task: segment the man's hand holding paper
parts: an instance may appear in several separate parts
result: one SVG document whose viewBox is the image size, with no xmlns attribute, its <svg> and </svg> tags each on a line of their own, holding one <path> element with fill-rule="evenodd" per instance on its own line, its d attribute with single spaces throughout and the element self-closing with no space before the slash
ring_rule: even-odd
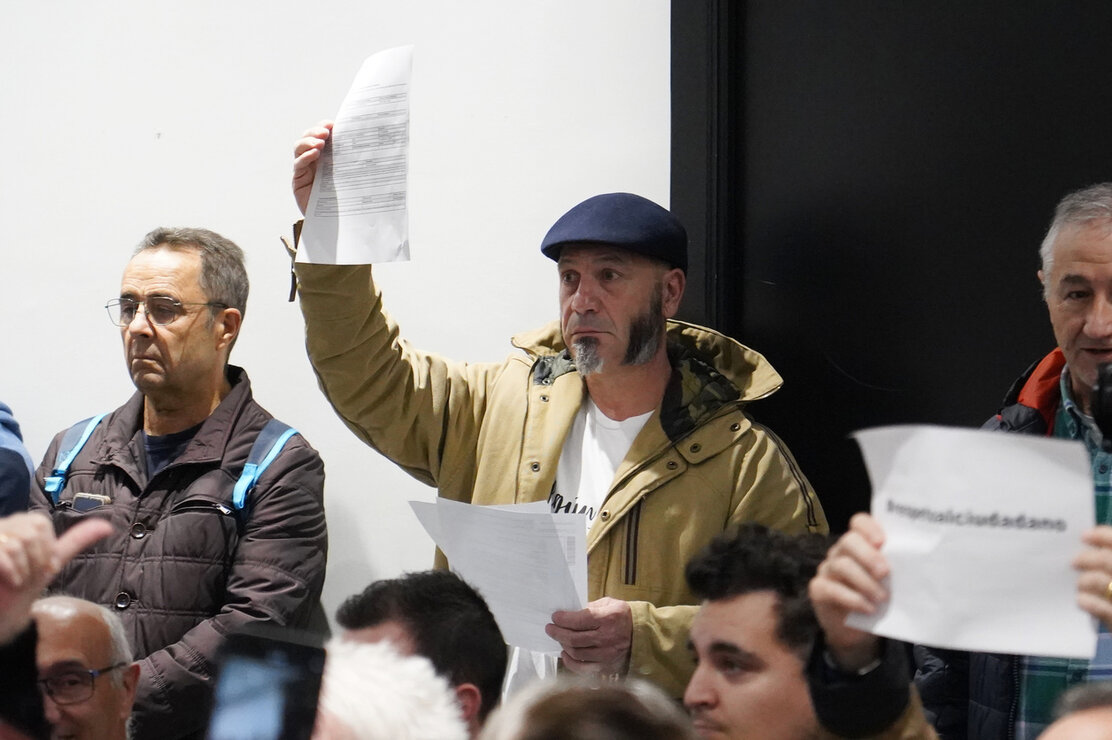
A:
<svg viewBox="0 0 1112 740">
<path fill-rule="evenodd" d="M 853 590 L 877 608 L 874 615 L 845 593 L 839 603 L 854 611 L 845 624 L 875 634 L 941 647 L 988 652 L 1092 658 L 1097 634 L 1092 620 L 1080 608 L 1072 565 L 1084 532 L 1094 526 L 1093 494 L 1087 455 L 1082 445 L 1061 440 L 993 434 L 979 431 L 909 426 L 868 430 L 857 434 L 873 484 L 872 511 L 884 539 L 883 556 L 891 574 L 883 582 L 861 562 L 869 562 L 852 530 L 831 553 L 855 553 L 856 572 L 849 562 L 828 560 L 821 572 L 832 576 L 830 584 Z M 1096 596 L 1098 575 L 1108 551 L 1099 550 L 1083 563 L 1082 596 Z M 870 579 L 883 584 L 889 600 L 878 600 Z"/>
<path fill-rule="evenodd" d="M 547 635 L 560 643 L 562 648 L 561 659 L 566 668 L 576 673 L 609 675 L 624 674 L 628 667 L 633 631 L 632 611 L 628 602 L 608 597 L 588 603 L 585 609 L 577 611 L 560 611 L 553 614 L 552 621 L 545 629 Z"/>
</svg>

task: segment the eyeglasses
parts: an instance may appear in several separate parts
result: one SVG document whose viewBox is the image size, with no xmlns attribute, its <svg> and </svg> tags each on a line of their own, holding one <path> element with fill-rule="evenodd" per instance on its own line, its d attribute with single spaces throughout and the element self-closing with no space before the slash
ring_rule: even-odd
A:
<svg viewBox="0 0 1112 740">
<path fill-rule="evenodd" d="M 37 681 L 44 694 L 52 699 L 56 704 L 63 705 L 73 704 L 85 701 L 93 695 L 94 687 L 94 680 L 101 675 L 129 665 L 129 663 L 122 662 L 105 668 L 93 670 L 72 670 L 57 674 Z"/>
<path fill-rule="evenodd" d="M 184 303 L 166 296 L 152 296 L 141 301 L 130 298 L 121 298 L 109 300 L 105 305 L 112 323 L 121 327 L 126 327 L 133 321 L 140 305 L 144 305 L 144 310 L 147 320 L 153 324 L 163 326 L 171 323 L 178 318 L 186 314 L 186 307 L 201 306 L 228 308 L 227 304 L 217 302 L 195 303 Z"/>
</svg>

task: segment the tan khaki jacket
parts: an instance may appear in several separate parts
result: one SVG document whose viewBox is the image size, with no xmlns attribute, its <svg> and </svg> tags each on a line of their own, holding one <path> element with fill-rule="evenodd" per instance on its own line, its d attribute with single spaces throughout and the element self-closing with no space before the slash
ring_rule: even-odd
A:
<svg viewBox="0 0 1112 740">
<path fill-rule="evenodd" d="M 613 597 L 631 602 L 634 624 L 630 670 L 680 697 L 693 668 L 686 646 L 689 622 L 697 607 L 683 577 L 684 564 L 716 535 L 737 523 L 751 521 L 789 532 L 828 532 L 821 504 L 786 447 L 771 432 L 752 421 L 743 410 L 746 403 L 767 396 L 780 387 L 782 379 L 761 355 L 722 335 L 694 325 L 669 322 L 670 357 L 676 372 L 664 400 L 644 427 L 619 470 L 588 536 L 589 598 Z M 385 312 L 369 266 L 296 265 L 309 355 L 327 399 L 354 433 L 420 480 L 437 487 L 441 496 L 476 504 L 505 504 L 546 500 L 552 490 L 563 442 L 584 399 L 585 385 L 565 350 L 556 323 L 512 339 L 519 351 L 500 363 L 459 363 L 416 350 L 400 337 L 398 327 Z"/>
</svg>

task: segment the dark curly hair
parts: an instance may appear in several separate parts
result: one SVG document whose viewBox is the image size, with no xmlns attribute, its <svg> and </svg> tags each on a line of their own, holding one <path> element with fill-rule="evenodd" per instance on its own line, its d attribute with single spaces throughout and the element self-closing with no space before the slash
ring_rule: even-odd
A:
<svg viewBox="0 0 1112 740">
<path fill-rule="evenodd" d="M 825 555 L 830 543 L 826 536 L 815 534 L 789 535 L 758 524 L 743 524 L 736 532 L 720 535 L 688 563 L 685 573 L 688 584 L 698 598 L 708 601 L 718 601 L 754 592 L 771 591 L 777 595 L 778 637 L 785 645 L 805 658 L 819 629 L 807 592 L 808 584 Z"/>
</svg>

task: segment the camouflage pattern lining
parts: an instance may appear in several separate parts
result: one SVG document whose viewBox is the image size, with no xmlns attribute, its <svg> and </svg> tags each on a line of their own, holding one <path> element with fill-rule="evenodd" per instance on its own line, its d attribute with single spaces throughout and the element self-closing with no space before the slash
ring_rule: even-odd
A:
<svg viewBox="0 0 1112 740">
<path fill-rule="evenodd" d="M 668 342 L 668 355 L 673 371 L 662 402 L 661 426 L 671 441 L 677 441 L 692 431 L 700 421 L 713 415 L 725 405 L 736 402 L 741 396 L 739 389 L 717 370 L 686 348 L 676 343 Z M 574 362 L 566 349 L 558 354 L 541 356 L 533 365 L 533 384 L 550 385 L 559 377 L 575 370 Z"/>
</svg>

